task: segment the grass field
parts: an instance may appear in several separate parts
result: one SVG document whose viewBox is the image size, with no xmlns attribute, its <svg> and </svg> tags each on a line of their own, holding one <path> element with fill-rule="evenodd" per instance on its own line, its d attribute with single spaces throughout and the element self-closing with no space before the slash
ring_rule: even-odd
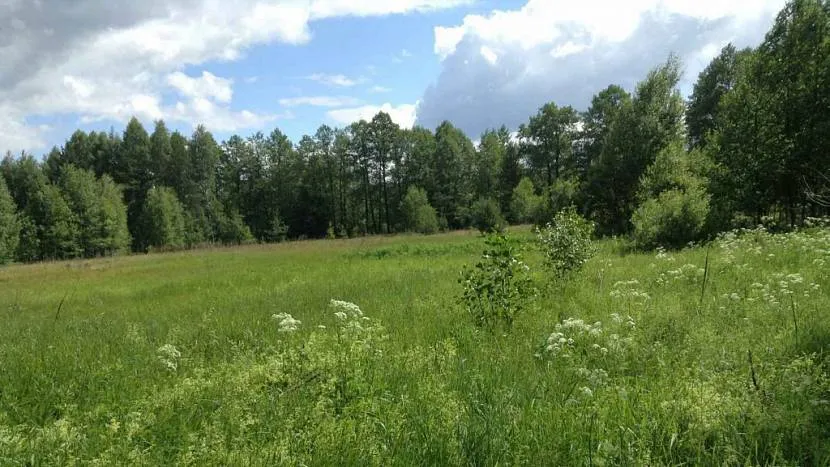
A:
<svg viewBox="0 0 830 467">
<path fill-rule="evenodd" d="M 474 233 L 319 241 L 0 268 L 0 465 L 160 465 L 183 464 L 208 465 L 830 465 L 830 296 L 830 230 L 775 235 L 757 231 L 728 236 L 707 247 L 660 254 L 623 254 L 619 241 L 601 241 L 598 254 L 570 282 L 554 283 L 547 278 L 527 228 L 510 233 L 528 241 L 525 256 L 539 292 L 509 330 L 476 329 L 460 301 L 459 271 L 479 258 L 484 241 Z M 331 305 L 333 299 L 355 303 L 369 320 L 350 313 L 347 305 Z M 288 313 L 301 324 L 294 327 L 279 313 Z"/>
</svg>

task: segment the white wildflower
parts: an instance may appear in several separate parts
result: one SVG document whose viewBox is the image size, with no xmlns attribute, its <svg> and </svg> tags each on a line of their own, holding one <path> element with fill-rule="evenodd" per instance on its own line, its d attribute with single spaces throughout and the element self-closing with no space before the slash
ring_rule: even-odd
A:
<svg viewBox="0 0 830 467">
<path fill-rule="evenodd" d="M 279 332 L 292 332 L 296 331 L 301 323 L 299 320 L 297 320 L 287 313 L 272 314 L 272 318 L 278 322 L 279 328 Z"/>
<path fill-rule="evenodd" d="M 349 302 L 339 300 L 331 299 L 330 302 L 330 307 L 334 308 L 340 312 L 345 312 L 353 318 L 359 318 L 363 316 L 361 309 L 356 304 Z"/>
<path fill-rule="evenodd" d="M 181 356 L 180 351 L 176 347 L 171 344 L 165 344 L 165 345 L 157 349 L 158 357 L 161 362 L 168 370 L 176 372 L 178 367 L 178 362 Z"/>
</svg>

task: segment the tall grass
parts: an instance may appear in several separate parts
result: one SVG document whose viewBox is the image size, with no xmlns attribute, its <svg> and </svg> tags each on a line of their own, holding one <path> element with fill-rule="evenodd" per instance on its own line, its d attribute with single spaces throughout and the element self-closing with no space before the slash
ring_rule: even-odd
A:
<svg viewBox="0 0 830 467">
<path fill-rule="evenodd" d="M 460 302 L 459 274 L 485 247 L 473 233 L 310 242 L 11 267 L 0 270 L 0 464 L 50 464 L 349 465 L 676 465 L 680 464 L 823 465 L 830 463 L 830 381 L 828 377 L 830 231 L 819 230 L 781 235 L 755 231 L 727 235 L 709 247 L 653 254 L 624 254 L 617 242 L 601 242 L 598 253 L 571 280 L 544 287 L 508 330 L 493 332 L 475 327 Z M 355 303 L 365 316 L 338 318 L 332 299 Z M 525 254 L 537 284 L 549 283 L 540 255 Z M 282 324 L 287 315 L 301 323 L 294 332 Z M 528 230 L 512 233 L 529 241 Z"/>
</svg>

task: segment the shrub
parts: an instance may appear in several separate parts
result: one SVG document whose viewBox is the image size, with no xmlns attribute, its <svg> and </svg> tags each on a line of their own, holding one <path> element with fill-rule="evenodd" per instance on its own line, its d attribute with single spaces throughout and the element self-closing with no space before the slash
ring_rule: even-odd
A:
<svg viewBox="0 0 830 467">
<path fill-rule="evenodd" d="M 701 189 L 690 189 L 685 191 L 674 189 L 662 193 L 655 198 L 647 199 L 637 210 L 631 219 L 634 226 L 634 240 L 638 247 L 648 249 L 660 246 L 678 248 L 699 238 L 703 230 L 709 210 L 709 196 Z"/>
<path fill-rule="evenodd" d="M 563 278 L 580 269 L 596 252 L 591 238 L 595 226 L 581 216 L 572 207 L 561 211 L 555 216 L 553 222 L 536 229 L 537 242 L 544 256 L 545 264 L 557 278 Z"/>
<path fill-rule="evenodd" d="M 401 206 L 404 216 L 407 230 L 425 234 L 431 234 L 439 231 L 439 221 L 435 210 L 429 203 L 426 192 L 422 189 L 417 187 L 410 187 L 403 201 Z"/>
<path fill-rule="evenodd" d="M 511 327 L 515 316 L 526 306 L 528 298 L 533 294 L 532 282 L 529 276 L 529 268 L 521 259 L 516 241 L 502 234 L 490 234 L 485 241 L 487 247 L 478 263 L 472 268 L 464 268 L 460 282 L 463 287 L 463 303 L 477 326 L 495 327 L 498 322 Z"/>
<path fill-rule="evenodd" d="M 13 260 L 19 241 L 19 235 L 21 227 L 16 211 L 16 206 L 10 194 L 2 177 L 0 177 L 0 265 Z"/>
<path fill-rule="evenodd" d="M 534 224 L 543 225 L 552 220 L 556 214 L 565 209 L 578 204 L 578 197 L 580 189 L 578 181 L 570 178 L 566 179 L 557 179 L 545 192 L 541 198 L 533 215 Z"/>
<path fill-rule="evenodd" d="M 535 194 L 535 189 L 533 183 L 530 178 L 524 177 L 514 189 L 512 195 L 510 209 L 514 220 L 519 223 L 526 223 L 532 221 L 537 210 L 542 201 L 541 197 Z"/>
<path fill-rule="evenodd" d="M 245 224 L 244 220 L 238 211 L 232 209 L 230 212 L 222 214 L 219 218 L 217 224 L 217 236 L 220 242 L 224 244 L 243 244 L 253 242 L 253 236 L 248 225 Z"/>
<path fill-rule="evenodd" d="M 677 248 L 700 238 L 705 230 L 705 225 L 710 212 L 710 196 L 706 190 L 706 181 L 699 166 L 705 165 L 705 156 L 697 151 L 686 153 L 681 142 L 675 142 L 659 153 L 654 162 L 649 166 L 640 182 L 638 197 L 641 204 L 632 216 L 631 221 L 634 227 L 634 240 L 638 247 L 648 249 L 660 246 Z"/>
<path fill-rule="evenodd" d="M 503 217 L 498 204 L 493 198 L 481 198 L 473 205 L 472 212 L 472 225 L 482 233 L 495 232 L 500 232 L 504 229 L 506 222 Z"/>
</svg>

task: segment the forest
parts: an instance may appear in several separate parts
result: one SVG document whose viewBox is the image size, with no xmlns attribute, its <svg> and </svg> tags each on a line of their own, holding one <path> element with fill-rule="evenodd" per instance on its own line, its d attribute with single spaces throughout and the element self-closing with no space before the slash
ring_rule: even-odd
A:
<svg viewBox="0 0 830 467">
<path fill-rule="evenodd" d="M 646 75 L 631 91 L 613 84 L 598 92 L 585 112 L 549 101 L 515 131 L 504 127 L 483 132 L 476 144 L 448 120 L 436 128 L 400 128 L 385 112 L 342 128 L 323 127 L 293 143 L 280 129 L 218 141 L 201 125 L 189 136 L 170 130 L 159 120 L 150 132 L 134 117 L 122 132 L 75 131 L 65 143 L 43 156 L 7 153 L 0 166 L 0 263 L 107 256 L 121 253 L 181 249 L 207 244 L 235 244 L 305 238 L 339 238 L 410 231 L 425 233 L 476 226 L 485 231 L 509 223 L 544 223 L 569 205 L 595 223 L 599 236 L 628 236 L 638 248 L 681 247 L 733 228 L 763 224 L 772 229 L 791 229 L 828 212 L 830 198 L 830 4 L 827 0 L 793 0 L 781 11 L 761 44 L 742 50 L 728 44 L 700 74 L 687 100 L 678 89 L 684 66 L 674 55 Z"/>
</svg>

